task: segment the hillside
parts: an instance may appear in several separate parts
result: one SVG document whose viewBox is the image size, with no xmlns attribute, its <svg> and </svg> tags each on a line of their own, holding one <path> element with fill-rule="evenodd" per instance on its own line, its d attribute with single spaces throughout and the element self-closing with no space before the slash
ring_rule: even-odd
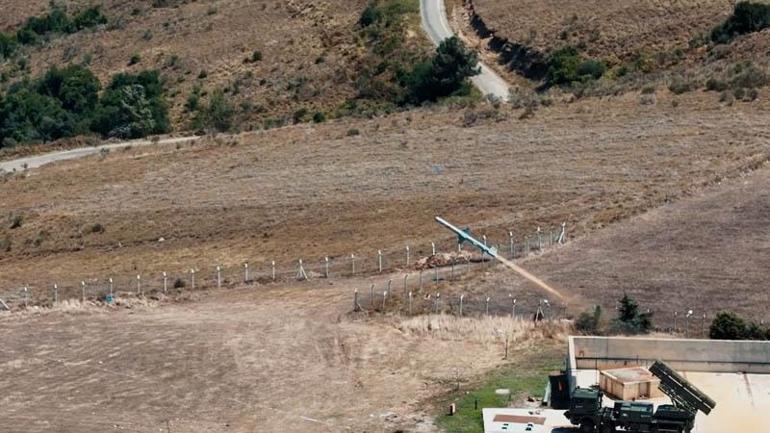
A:
<svg viewBox="0 0 770 433">
<path fill-rule="evenodd" d="M 24 283 L 43 288 L 57 281 L 71 286 L 85 278 L 130 277 L 140 273 L 155 280 L 162 270 L 179 275 L 196 266 L 209 277 L 217 263 L 237 270 L 245 261 L 264 273 L 273 259 L 289 275 L 300 257 L 316 270 L 326 255 L 347 269 L 345 259 L 353 252 L 373 265 L 377 248 L 398 253 L 407 243 L 424 254 L 431 241 L 449 238 L 433 221 L 435 214 L 486 229 L 491 238 L 501 240 L 511 228 L 519 240 L 539 226 L 548 227 L 567 221 L 571 235 L 587 233 L 758 165 L 767 158 L 766 102 L 720 107 L 715 94 L 695 93 L 680 97 L 676 106 L 662 94 L 656 106 L 640 105 L 635 96 L 608 101 L 588 100 L 545 108 L 533 118 L 518 120 L 518 111 L 486 107 L 421 110 L 378 119 L 337 121 L 321 125 L 310 124 L 214 140 L 202 139 L 193 145 L 159 146 L 119 151 L 6 176 L 0 187 L 1 242 L 0 277 L 9 289 Z"/>
<path fill-rule="evenodd" d="M 184 103 L 197 86 L 203 96 L 217 89 L 223 89 L 227 98 L 238 110 L 238 123 L 242 129 L 260 128 L 267 124 L 281 124 L 298 110 L 305 109 L 309 117 L 316 111 L 331 112 L 355 94 L 354 69 L 361 49 L 353 31 L 366 0 L 341 1 L 295 0 L 283 2 L 236 0 L 202 1 L 111 1 L 99 2 L 108 24 L 71 34 L 51 37 L 41 43 L 23 47 L 24 68 L 20 68 L 17 61 L 0 64 L 0 70 L 13 81 L 25 76 L 38 76 L 52 66 L 74 63 L 86 64 L 105 85 L 114 73 L 158 69 L 166 79 L 170 99 L 172 123 L 178 128 L 190 120 L 191 115 L 184 110 Z M 43 14 L 50 9 L 48 0 L 23 2 L 4 0 L 0 4 L 0 31 L 11 32 L 19 28 L 29 17 Z M 68 1 L 60 3 L 73 12 L 94 4 L 89 1 Z"/>
</svg>

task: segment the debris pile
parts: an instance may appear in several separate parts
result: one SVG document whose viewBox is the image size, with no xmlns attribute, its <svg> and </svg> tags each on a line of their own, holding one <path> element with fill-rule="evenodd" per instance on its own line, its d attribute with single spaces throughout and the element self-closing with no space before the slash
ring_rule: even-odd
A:
<svg viewBox="0 0 770 433">
<path fill-rule="evenodd" d="M 466 263 L 471 261 L 475 261 L 478 257 L 470 252 L 464 251 L 459 252 L 447 253 L 438 253 L 435 255 L 424 257 L 418 260 L 415 265 L 415 270 L 420 270 L 429 269 L 437 267 L 449 266 L 453 263 L 457 264 Z"/>
</svg>

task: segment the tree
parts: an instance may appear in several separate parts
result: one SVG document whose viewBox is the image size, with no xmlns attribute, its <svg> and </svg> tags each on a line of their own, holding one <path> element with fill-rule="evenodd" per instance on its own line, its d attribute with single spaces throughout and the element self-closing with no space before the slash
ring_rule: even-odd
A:
<svg viewBox="0 0 770 433">
<path fill-rule="evenodd" d="M 721 312 L 716 315 L 710 326 L 709 335 L 710 339 L 725 339 L 732 340 L 743 339 L 746 334 L 746 324 L 742 318 L 731 312 Z"/>
<path fill-rule="evenodd" d="M 104 92 L 100 101 L 100 107 L 94 117 L 92 128 L 103 135 L 124 138 L 139 138 L 147 135 L 166 133 L 170 128 L 165 101 L 165 94 L 163 84 L 157 71 L 144 71 L 137 74 L 119 74 L 115 76 L 110 84 Z"/>
<path fill-rule="evenodd" d="M 35 92 L 30 83 L 21 83 L 12 87 L 0 105 L 0 139 L 5 146 L 10 142 L 23 142 L 40 141 L 45 142 L 72 135 L 76 132 L 74 120 L 70 113 L 63 109 L 60 102 L 55 98 Z"/>
<path fill-rule="evenodd" d="M 619 301 L 620 305 L 618 309 L 618 317 L 613 322 L 612 327 L 613 331 L 620 333 L 636 334 L 641 333 L 648 333 L 652 328 L 652 312 L 640 313 L 638 304 L 635 300 L 626 294 L 624 294 L 623 298 Z"/>
<path fill-rule="evenodd" d="M 96 106 L 98 102 L 98 95 L 101 88 L 100 82 L 92 72 L 84 67 L 79 65 L 72 65 L 62 69 L 54 67 L 47 72 L 40 81 L 38 85 L 38 92 L 55 98 L 61 101 L 63 108 L 78 113 L 85 113 L 93 110 Z"/>
<path fill-rule="evenodd" d="M 405 75 L 402 79 L 408 90 L 408 97 L 410 103 L 421 103 L 425 101 L 434 101 L 442 97 L 449 96 L 463 90 L 467 90 L 467 79 L 480 73 L 477 53 L 467 48 L 459 38 L 454 36 L 443 41 L 439 46 L 434 57 L 430 60 L 418 63 L 411 72 Z"/>
</svg>

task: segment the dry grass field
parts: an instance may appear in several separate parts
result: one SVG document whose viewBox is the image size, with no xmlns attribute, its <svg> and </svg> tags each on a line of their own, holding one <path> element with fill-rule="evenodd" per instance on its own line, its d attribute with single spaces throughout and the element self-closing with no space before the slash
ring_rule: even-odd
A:
<svg viewBox="0 0 770 433">
<path fill-rule="evenodd" d="M 7 292 L 27 284 L 39 291 L 53 284 L 77 284 L 81 279 L 136 275 L 157 276 L 161 271 L 183 272 L 191 267 L 211 270 L 215 265 L 238 266 L 245 262 L 264 267 L 272 260 L 288 265 L 300 258 L 310 261 L 423 243 L 449 236 L 432 219 L 437 214 L 503 240 L 512 229 L 518 239 L 538 227 L 567 222 L 570 235 L 580 235 L 693 192 L 716 181 L 760 165 L 768 158 L 767 101 L 722 107 L 711 93 L 692 93 L 680 98 L 676 107 L 662 94 L 656 106 L 640 105 L 636 96 L 586 101 L 544 109 L 533 118 L 517 121 L 517 112 L 500 110 L 501 121 L 479 120 L 476 126 L 464 126 L 473 115 L 450 109 L 421 110 L 368 121 L 333 122 L 322 126 L 308 125 L 215 140 L 202 139 L 192 145 L 139 148 L 54 165 L 6 177 L 0 185 L 0 239 L 5 247 L 0 258 L 0 278 Z M 484 106 L 468 111 L 482 116 L 491 109 Z M 11 228 L 15 215 L 22 215 L 21 227 Z"/>
<path fill-rule="evenodd" d="M 649 308 L 655 313 L 654 322 L 658 327 L 669 328 L 673 326 L 673 312 L 678 312 L 681 318 L 677 326 L 681 332 L 686 324 L 681 317 L 690 309 L 695 315 L 693 329 L 700 335 L 703 313 L 707 314 L 706 327 L 717 311 L 732 310 L 753 321 L 770 321 L 766 270 L 770 264 L 770 235 L 766 229 L 770 217 L 770 167 L 766 165 L 750 174 L 730 179 L 683 200 L 663 206 L 575 241 L 562 248 L 525 261 L 523 266 L 577 299 L 604 306 L 607 318 L 614 317 L 615 302 L 626 293 L 638 300 L 643 308 Z M 505 297 L 510 293 L 525 299 L 536 299 L 538 294 L 530 285 L 502 267 L 454 290 L 490 295 L 498 299 Z"/>
<path fill-rule="evenodd" d="M 111 0 L 100 3 L 110 23 L 102 28 L 54 38 L 43 45 L 25 48 L 23 53 L 29 62 L 30 73 L 34 76 L 54 65 L 85 62 L 105 84 L 113 73 L 159 69 L 166 78 L 171 98 L 172 117 L 178 127 L 188 121 L 183 111 L 183 103 L 196 85 L 209 92 L 219 88 L 228 90 L 228 97 L 239 109 L 241 102 L 252 101 L 250 108 L 242 113 L 244 130 L 261 119 L 292 115 L 295 110 L 306 108 L 310 113 L 334 109 L 354 93 L 354 67 L 361 48 L 355 39 L 353 30 L 366 2 L 362 0 L 343 1 L 293 0 L 288 1 L 248 0 L 191 1 L 171 0 L 166 7 L 155 7 L 151 1 L 140 2 Z M 30 16 L 44 14 L 48 9 L 48 0 L 15 1 L 1 0 L 0 31 L 13 31 Z M 95 3 L 90 1 L 77 0 L 61 2 L 74 11 Z M 255 62 L 246 62 L 256 50 L 261 52 L 262 60 Z M 141 62 L 129 66 L 132 55 L 139 55 Z"/>
<path fill-rule="evenodd" d="M 4 344 L 0 357 L 0 408 L 4 432 L 91 432 L 95 431 L 212 433 L 217 432 L 285 432 L 292 429 L 316 432 L 434 431 L 431 399 L 449 392 L 459 380 L 464 388 L 479 375 L 502 364 L 523 363 L 530 355 L 544 351 L 564 350 L 564 330 L 502 320 L 475 321 L 471 324 L 448 318 L 436 318 L 442 329 L 426 327 L 429 320 L 392 317 L 368 319 L 347 316 L 351 287 L 323 285 L 264 290 L 242 289 L 215 292 L 194 302 L 109 311 L 91 308 L 0 316 L 0 337 Z M 498 335 L 500 327 L 518 335 L 509 360 L 503 360 L 504 346 Z"/>
<path fill-rule="evenodd" d="M 623 0 L 610 2 L 599 0 L 519 0 L 513 5 L 510 1 L 492 0 L 472 0 L 475 10 L 489 28 L 499 36 L 544 52 L 548 52 L 565 44 L 585 44 L 587 55 L 598 58 L 625 59 L 639 52 L 666 52 L 676 48 L 687 48 L 688 42 L 700 33 L 707 33 L 731 13 L 734 4 L 733 0 L 687 0 L 674 2 L 661 0 Z"/>
</svg>

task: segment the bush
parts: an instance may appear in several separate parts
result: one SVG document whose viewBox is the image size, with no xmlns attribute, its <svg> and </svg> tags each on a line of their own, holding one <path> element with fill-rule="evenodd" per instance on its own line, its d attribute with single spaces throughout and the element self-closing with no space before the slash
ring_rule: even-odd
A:
<svg viewBox="0 0 770 433">
<path fill-rule="evenodd" d="M 754 322 L 747 322 L 736 314 L 731 312 L 724 311 L 717 314 L 710 326 L 709 331 L 709 338 L 714 339 L 739 340 L 770 340 L 770 328 L 764 327 Z"/>
<path fill-rule="evenodd" d="M 253 52 L 251 58 L 250 57 L 251 62 L 255 63 L 261 61 L 263 58 L 261 51 L 257 50 Z"/>
<path fill-rule="evenodd" d="M 292 117 L 294 123 L 299 123 L 303 122 L 308 113 L 308 111 L 305 107 L 299 109 L 294 112 Z"/>
<path fill-rule="evenodd" d="M 585 334 L 594 335 L 599 333 L 602 311 L 601 306 L 596 306 L 592 312 L 587 311 L 581 313 L 575 323 L 576 330 Z"/>
<path fill-rule="evenodd" d="M 131 66 L 140 63 L 141 59 L 141 57 L 137 52 L 130 57 L 128 65 Z"/>
<path fill-rule="evenodd" d="M 355 128 L 352 128 L 348 130 L 346 134 L 349 137 L 361 135 L 359 130 Z"/>
<path fill-rule="evenodd" d="M 326 121 L 326 115 L 322 112 L 319 111 L 319 112 L 314 113 L 313 118 L 314 119 L 312 119 L 314 123 L 322 123 Z"/>
<path fill-rule="evenodd" d="M 381 13 L 375 5 L 370 3 L 364 10 L 361 15 L 358 22 L 359 26 L 363 27 L 367 27 L 373 24 L 378 21 L 381 17 Z"/>
<path fill-rule="evenodd" d="M 718 43 L 725 43 L 729 42 L 736 37 L 741 35 L 760 31 L 770 26 L 770 5 L 762 3 L 747 1 L 741 1 L 735 5 L 733 13 L 727 20 L 712 30 L 711 35 L 711 40 Z"/>
<path fill-rule="evenodd" d="M 693 90 L 695 86 L 693 82 L 687 80 L 680 76 L 674 76 L 669 84 L 668 89 L 673 93 L 677 95 L 685 93 Z"/>
<path fill-rule="evenodd" d="M 176 289 L 181 289 L 186 287 L 186 285 L 185 281 L 180 278 L 176 278 L 173 284 L 173 287 Z"/>
<path fill-rule="evenodd" d="M 768 74 L 749 60 L 744 62 L 738 63 L 732 67 L 730 71 L 731 75 L 730 82 L 730 86 L 734 88 L 752 88 L 765 86 L 768 82 Z"/>
<path fill-rule="evenodd" d="M 23 222 L 23 216 L 19 214 L 11 214 L 9 217 L 9 223 L 10 229 L 14 229 L 19 228 L 22 226 Z"/>
<path fill-rule="evenodd" d="M 200 108 L 193 120 L 193 129 L 213 130 L 221 132 L 226 132 L 231 130 L 233 126 L 233 120 L 235 113 L 235 108 L 225 98 L 224 93 L 220 88 L 213 92 L 213 93 L 204 107 Z"/>
<path fill-rule="evenodd" d="M 721 80 L 713 78 L 711 78 L 707 80 L 706 85 L 706 89 L 709 91 L 714 91 L 721 92 L 727 89 L 727 83 Z"/>
<path fill-rule="evenodd" d="M 606 66 L 603 62 L 593 59 L 584 59 L 575 47 L 568 46 L 552 53 L 548 59 L 548 68 L 546 74 L 546 85 L 550 86 L 563 85 L 571 85 L 574 83 L 583 83 L 601 78 L 606 71 Z"/>
</svg>

